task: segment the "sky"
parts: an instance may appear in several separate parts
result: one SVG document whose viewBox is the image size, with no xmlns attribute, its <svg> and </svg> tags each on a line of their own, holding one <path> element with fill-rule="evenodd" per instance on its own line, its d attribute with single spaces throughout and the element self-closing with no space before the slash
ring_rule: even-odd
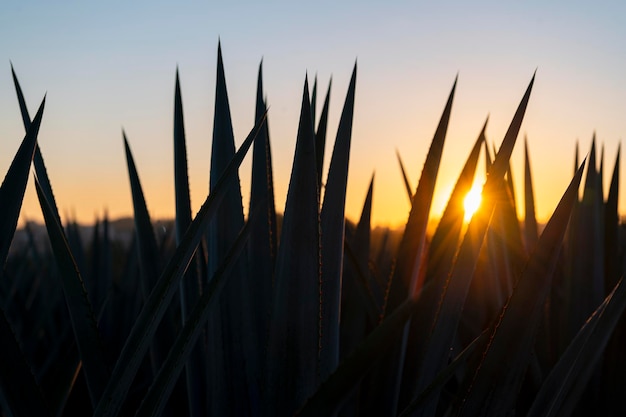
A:
<svg viewBox="0 0 626 417">
<path fill-rule="evenodd" d="M 0 18 L 0 173 L 6 172 L 24 134 L 10 69 L 11 62 L 21 83 L 32 117 L 45 93 L 47 97 L 39 141 L 62 217 L 90 223 L 107 213 L 111 219 L 133 214 L 121 129 L 127 133 L 152 219 L 172 218 L 174 211 L 173 164 L 173 111 L 175 71 L 179 68 L 185 117 L 192 208 L 197 211 L 208 192 L 218 39 L 221 43 L 236 144 L 240 144 L 253 125 L 257 69 L 262 59 L 271 141 L 277 211 L 284 207 L 295 144 L 304 76 L 318 79 L 318 109 L 332 77 L 326 170 L 354 63 L 358 68 L 346 212 L 348 219 L 358 220 L 371 175 L 375 174 L 372 222 L 377 225 L 396 227 L 405 224 L 410 208 L 395 153 L 399 151 L 415 188 L 431 141 L 456 75 L 458 81 L 431 214 L 437 217 L 487 116 L 487 139 L 498 147 L 535 69 L 536 79 L 511 164 L 519 206 L 523 188 L 523 138 L 527 136 L 533 172 L 537 217 L 546 222 L 573 175 L 576 142 L 581 159 L 588 154 L 594 133 L 604 150 L 605 186 L 607 190 L 618 147 L 626 132 L 626 24 L 626 2 L 531 1 L 520 2 L 328 1 L 307 2 L 279 1 L 254 2 L 58 1 L 4 1 Z M 21 222 L 42 218 L 31 178 L 22 207 Z M 249 156 L 239 170 L 245 208 L 248 203 L 251 165 Z M 626 200 L 620 197 L 620 213 L 626 214 Z"/>
</svg>

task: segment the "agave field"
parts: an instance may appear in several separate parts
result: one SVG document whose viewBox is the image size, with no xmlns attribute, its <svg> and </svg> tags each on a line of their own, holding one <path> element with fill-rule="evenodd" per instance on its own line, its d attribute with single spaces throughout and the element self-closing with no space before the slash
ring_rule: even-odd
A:
<svg viewBox="0 0 626 417">
<path fill-rule="evenodd" d="M 236 150 L 222 58 L 218 47 L 215 108 L 208 196 L 195 216 L 191 211 L 181 87 L 176 73 L 173 137 L 176 217 L 170 228 L 154 228 L 131 151 L 132 139 L 123 134 L 134 213 L 134 233 L 130 244 L 114 240 L 109 219 L 99 220 L 86 240 L 75 223 L 62 224 L 53 192 L 54 172 L 48 173 L 37 140 L 45 99 L 31 120 L 15 71 L 13 77 L 26 133 L 0 188 L 0 331 L 0 409 L 3 416 L 386 416 L 509 416 L 626 415 L 626 341 L 624 267 L 624 232 L 618 217 L 619 151 L 607 194 L 603 193 L 604 160 L 596 155 L 595 137 L 589 155 L 579 163 L 577 148 L 572 178 L 547 224 L 539 226 L 535 218 L 530 158 L 526 148 L 523 197 L 516 201 L 509 162 L 530 99 L 534 74 L 503 138 L 488 142 L 484 132 L 467 132 L 468 141 L 475 141 L 434 233 L 427 233 L 431 206 L 456 88 L 455 80 L 427 154 L 417 188 L 412 190 L 400 160 L 411 208 L 403 231 L 373 235 L 370 219 L 375 192 L 373 176 L 357 225 L 344 220 L 357 73 L 355 65 L 344 103 L 328 169 L 323 166 L 327 132 L 330 86 L 320 112 L 316 111 L 317 87 L 305 81 L 291 175 L 283 215 L 277 213 L 274 200 L 269 122 L 260 66 L 254 127 Z M 48 239 L 40 245 L 30 223 L 24 228 L 29 241 L 18 248 L 13 241 L 31 165 Z M 480 160 L 487 161 L 480 208 L 465 222 L 463 200 L 473 184 Z M 238 168 L 251 149 L 252 174 L 249 204 L 245 217 Z M 517 203 L 524 205 L 525 219 L 518 219 Z"/>
</svg>

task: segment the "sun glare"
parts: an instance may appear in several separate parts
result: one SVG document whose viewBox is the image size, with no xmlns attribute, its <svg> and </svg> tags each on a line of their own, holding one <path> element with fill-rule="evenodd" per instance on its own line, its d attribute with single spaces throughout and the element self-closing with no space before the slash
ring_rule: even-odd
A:
<svg viewBox="0 0 626 417">
<path fill-rule="evenodd" d="M 481 202 L 481 197 L 482 187 L 476 183 L 470 190 L 467 194 L 464 200 L 464 218 L 465 222 L 469 222 L 475 212 L 479 209 Z"/>
</svg>

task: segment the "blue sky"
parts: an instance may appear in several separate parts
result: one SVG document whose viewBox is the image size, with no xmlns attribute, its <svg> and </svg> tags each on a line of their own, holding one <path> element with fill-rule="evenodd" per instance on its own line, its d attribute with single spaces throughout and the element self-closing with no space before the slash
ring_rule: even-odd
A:
<svg viewBox="0 0 626 417">
<path fill-rule="evenodd" d="M 626 51 L 625 6 L 619 2 L 605 2 L 600 6 L 579 2 L 387 2 L 277 2 L 175 2 L 141 1 L 77 2 L 12 1 L 4 3 L 0 17 L 0 131 L 3 137 L 0 169 L 5 171 L 24 134 L 11 78 L 9 60 L 14 64 L 32 113 L 45 92 L 49 95 L 39 140 L 62 214 L 75 214 L 80 221 L 90 222 L 107 208 L 112 217 L 132 214 L 132 209 L 121 136 L 122 126 L 128 135 L 153 218 L 173 215 L 172 113 L 175 69 L 180 69 L 185 115 L 193 207 L 198 208 L 208 192 L 208 183 L 217 43 L 221 39 L 236 140 L 240 144 L 253 122 L 257 67 L 263 58 L 265 88 L 268 101 L 278 207 L 282 212 L 294 147 L 304 74 L 318 77 L 320 92 L 325 92 L 332 75 L 331 113 L 326 154 L 330 154 L 352 67 L 359 62 L 347 207 L 349 217 L 357 219 L 371 174 L 375 171 L 374 222 L 395 225 L 405 222 L 409 207 L 395 157 L 396 147 L 402 155 L 415 186 L 428 148 L 455 75 L 459 78 L 433 211 L 440 209 L 485 118 L 489 113 L 488 139 L 498 144 L 535 69 L 537 77 L 521 134 L 528 134 L 536 186 L 538 215 L 544 219 L 552 211 L 572 175 L 575 143 L 579 140 L 583 157 L 588 151 L 594 130 L 605 149 L 606 165 L 612 168 L 618 144 L 626 131 Z M 31 184 L 24 203 L 23 215 L 33 219 L 42 217 Z M 516 183 L 521 185 L 523 145 L 519 142 L 512 161 Z M 243 195 L 249 189 L 249 162 L 240 171 Z"/>
</svg>

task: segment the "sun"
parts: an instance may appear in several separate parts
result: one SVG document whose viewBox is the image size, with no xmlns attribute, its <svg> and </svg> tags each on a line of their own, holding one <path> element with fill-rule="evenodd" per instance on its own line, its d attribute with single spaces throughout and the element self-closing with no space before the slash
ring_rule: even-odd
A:
<svg viewBox="0 0 626 417">
<path fill-rule="evenodd" d="M 479 184 L 475 184 L 466 195 L 464 201 L 464 221 L 469 222 L 475 212 L 479 209 L 481 202 L 482 197 L 481 196 L 482 188 Z"/>
</svg>

